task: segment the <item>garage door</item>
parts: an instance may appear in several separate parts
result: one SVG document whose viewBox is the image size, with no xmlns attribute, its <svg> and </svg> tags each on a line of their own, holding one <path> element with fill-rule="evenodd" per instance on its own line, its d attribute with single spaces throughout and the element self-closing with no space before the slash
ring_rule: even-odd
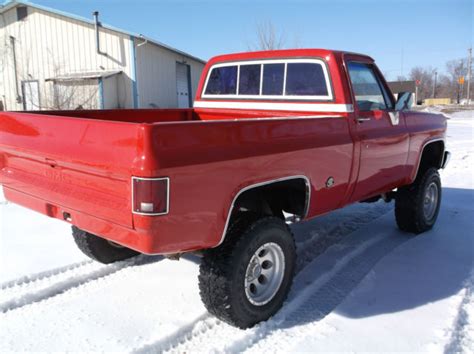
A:
<svg viewBox="0 0 474 354">
<path fill-rule="evenodd" d="M 176 63 L 177 98 L 178 106 L 180 108 L 190 108 L 190 97 L 191 93 L 190 93 L 189 70 L 189 66 L 185 64 L 180 63 Z"/>
</svg>

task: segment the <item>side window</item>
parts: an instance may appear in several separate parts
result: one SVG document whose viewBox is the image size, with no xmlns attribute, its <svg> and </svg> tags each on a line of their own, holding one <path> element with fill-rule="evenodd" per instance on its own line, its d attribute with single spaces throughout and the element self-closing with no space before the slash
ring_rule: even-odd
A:
<svg viewBox="0 0 474 354">
<path fill-rule="evenodd" d="M 205 94 L 214 95 L 236 95 L 237 79 L 237 66 L 224 66 L 222 67 L 218 67 L 213 69 L 210 74 L 206 89 Z"/>
<path fill-rule="evenodd" d="M 285 63 L 276 63 L 274 64 L 263 64 L 263 74 L 262 95 L 282 95 L 283 93 L 284 77 L 284 73 Z"/>
<path fill-rule="evenodd" d="M 286 91 L 285 95 L 310 96 L 328 96 L 328 90 L 322 66 L 320 64 L 312 63 L 288 63 L 287 66 Z"/>
<path fill-rule="evenodd" d="M 392 107 L 392 103 L 387 93 L 383 88 L 372 66 L 367 64 L 362 63 L 350 62 L 348 65 L 349 74 L 357 105 L 361 111 L 384 110 Z"/>
<path fill-rule="evenodd" d="M 260 79 L 261 67 L 260 63 L 255 65 L 240 65 L 239 84 L 239 95 L 259 95 L 260 89 Z"/>
</svg>

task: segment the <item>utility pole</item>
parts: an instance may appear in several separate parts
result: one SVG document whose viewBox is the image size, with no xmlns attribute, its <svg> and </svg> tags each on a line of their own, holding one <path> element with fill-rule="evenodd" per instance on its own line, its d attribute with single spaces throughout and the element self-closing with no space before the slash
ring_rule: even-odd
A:
<svg viewBox="0 0 474 354">
<path fill-rule="evenodd" d="M 433 90 L 432 97 L 435 98 L 436 98 L 436 94 L 437 78 L 437 72 L 435 69 L 434 73 L 434 77 Z"/>
<path fill-rule="evenodd" d="M 470 91 L 471 75 L 472 57 L 472 48 L 469 48 L 468 51 L 469 54 L 468 59 L 468 65 L 467 90 L 467 102 L 469 105 L 470 101 Z"/>
</svg>

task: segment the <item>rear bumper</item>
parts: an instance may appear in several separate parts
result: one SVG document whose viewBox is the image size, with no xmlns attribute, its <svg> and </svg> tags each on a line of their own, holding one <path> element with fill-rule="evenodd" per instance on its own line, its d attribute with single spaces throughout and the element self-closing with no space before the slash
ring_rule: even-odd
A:
<svg viewBox="0 0 474 354">
<path fill-rule="evenodd" d="M 156 239 L 149 233 L 141 233 L 136 230 L 119 225 L 82 212 L 58 205 L 54 205 L 44 200 L 16 190 L 4 186 L 4 193 L 7 200 L 51 217 L 59 219 L 74 225 L 81 229 L 117 243 L 145 254 L 161 254 L 160 249 L 164 246 L 157 244 Z M 173 253 L 171 252 L 162 252 L 165 253 Z"/>
</svg>

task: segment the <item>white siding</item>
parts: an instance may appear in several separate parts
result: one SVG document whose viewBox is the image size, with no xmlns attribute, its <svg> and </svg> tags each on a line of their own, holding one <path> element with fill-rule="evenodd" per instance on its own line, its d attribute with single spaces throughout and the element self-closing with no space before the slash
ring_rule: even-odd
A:
<svg viewBox="0 0 474 354">
<path fill-rule="evenodd" d="M 5 29 L 4 17 L 0 15 L 0 102 L 1 100 L 0 106 L 0 110 L 5 108 L 5 81 L 3 75 L 5 69 L 6 61 L 5 63 L 6 53 L 6 45 L 7 41 Z"/>
<path fill-rule="evenodd" d="M 118 92 L 118 87 L 117 81 L 121 79 L 122 74 L 118 75 L 103 79 L 103 91 L 104 109 L 115 109 L 120 108 Z"/>
<path fill-rule="evenodd" d="M 54 83 L 53 92 L 54 104 L 52 108 L 59 109 L 73 110 L 78 109 L 96 109 L 100 107 L 100 101 L 98 81 L 97 79 L 88 79 L 90 80 L 85 80 L 70 82 L 58 82 Z"/>
<path fill-rule="evenodd" d="M 10 36 L 15 37 L 18 83 L 18 96 L 22 95 L 21 89 L 22 81 L 38 80 L 41 109 L 55 109 L 70 108 L 70 104 L 75 104 L 90 108 L 100 108 L 102 100 L 99 92 L 103 93 L 104 108 L 130 108 L 134 106 L 134 94 L 133 77 L 137 76 L 138 107 L 145 108 L 156 106 L 166 108 L 177 107 L 176 82 L 176 62 L 184 62 L 190 66 L 191 74 L 192 98 L 194 98 L 202 69 L 204 64 L 183 54 L 178 53 L 150 42 L 140 45 L 144 40 L 131 38 L 129 34 L 100 27 L 100 50 L 107 55 L 97 54 L 96 49 L 94 25 L 71 17 L 28 6 L 28 15 L 23 21 L 17 21 L 16 6 L 0 15 L 0 98 L 8 110 L 23 110 L 23 102 L 18 102 L 15 87 L 15 74 L 13 66 L 13 54 Z M 55 84 L 47 79 L 74 73 L 95 72 L 102 70 L 118 70 L 123 72 L 115 77 L 104 80 L 101 89 L 96 79 L 91 87 L 91 82 L 78 83 L 78 92 L 84 92 L 83 97 L 88 97 L 97 90 L 97 99 L 87 99 L 83 105 L 78 97 L 65 107 L 59 107 L 57 96 L 57 88 L 65 89 L 69 92 L 74 84 Z"/>
<path fill-rule="evenodd" d="M 42 108 L 55 108 L 54 99 L 51 94 L 53 90 L 53 84 L 44 80 L 59 75 L 80 72 L 107 70 L 122 70 L 123 72 L 117 79 L 120 88 L 118 93 L 117 106 L 122 107 L 133 107 L 131 75 L 131 41 L 129 35 L 101 28 L 100 31 L 101 50 L 108 55 L 100 55 L 96 53 L 94 25 L 34 8 L 28 6 L 28 15 L 25 20 L 16 21 L 16 7 L 4 13 L 5 24 L 1 23 L 2 16 L 0 16 L 0 82 L 0 96 L 4 95 L 8 110 L 21 110 L 24 106 L 16 101 L 12 52 L 12 48 L 9 37 L 13 36 L 16 40 L 18 86 L 21 91 L 21 80 L 39 80 Z M 99 102 L 94 100 L 96 107 Z"/>
<path fill-rule="evenodd" d="M 149 108 L 153 107 L 168 108 L 177 107 L 176 68 L 176 62 L 184 62 L 190 66 L 191 74 L 191 85 L 192 91 L 190 96 L 194 99 L 200 75 L 205 64 L 156 45 L 152 43 L 147 43 L 140 46 L 139 42 L 136 50 L 137 66 L 137 77 L 139 104 L 140 108 Z"/>
</svg>

